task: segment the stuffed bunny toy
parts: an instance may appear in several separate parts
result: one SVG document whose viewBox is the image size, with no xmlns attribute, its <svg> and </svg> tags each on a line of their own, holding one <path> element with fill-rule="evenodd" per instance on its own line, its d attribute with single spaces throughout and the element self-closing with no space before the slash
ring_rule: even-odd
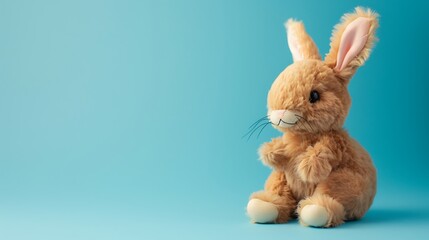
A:
<svg viewBox="0 0 429 240">
<path fill-rule="evenodd" d="M 267 123 L 285 134 L 262 145 L 259 150 L 260 160 L 266 165 L 274 169 L 266 182 L 264 190 L 252 194 L 247 206 L 247 213 L 253 223 L 284 223 L 297 216 L 301 225 L 316 227 L 332 227 L 337 226 L 348 220 L 361 219 L 372 204 L 376 191 L 376 171 L 369 154 L 342 128 L 352 102 L 347 87 L 350 80 L 359 67 L 367 60 L 376 39 L 375 31 L 378 26 L 378 15 L 371 10 L 357 7 L 354 12 L 343 15 L 340 24 L 335 26 L 331 39 L 330 50 L 323 61 L 315 44 L 306 32 L 303 23 L 291 19 L 286 22 L 288 44 L 293 57 L 293 63 L 284 70 L 273 83 L 268 95 L 267 102 L 268 111 Z"/>
</svg>

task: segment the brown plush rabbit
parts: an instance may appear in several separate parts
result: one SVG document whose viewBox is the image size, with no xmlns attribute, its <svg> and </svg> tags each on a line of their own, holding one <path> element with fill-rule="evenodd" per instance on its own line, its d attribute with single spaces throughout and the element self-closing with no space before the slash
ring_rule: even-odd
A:
<svg viewBox="0 0 429 240">
<path fill-rule="evenodd" d="M 285 135 L 262 145 L 259 151 L 262 162 L 274 170 L 267 180 L 264 190 L 251 195 L 247 208 L 247 212 L 252 221 L 258 223 L 284 223 L 297 214 L 302 225 L 317 227 L 332 227 L 341 224 L 345 221 L 362 218 L 372 204 L 376 191 L 376 171 L 369 155 L 342 127 L 351 105 L 351 101 L 347 86 L 355 72 L 367 59 L 375 41 L 375 31 L 378 26 L 377 14 L 370 10 L 357 7 L 354 12 L 343 16 L 341 22 L 335 27 L 331 40 L 331 50 L 322 61 L 314 42 L 306 32 L 303 23 L 292 20 L 286 22 L 288 44 L 293 56 L 294 63 L 286 68 L 273 83 L 268 95 L 268 116 L 270 123 Z"/>
</svg>

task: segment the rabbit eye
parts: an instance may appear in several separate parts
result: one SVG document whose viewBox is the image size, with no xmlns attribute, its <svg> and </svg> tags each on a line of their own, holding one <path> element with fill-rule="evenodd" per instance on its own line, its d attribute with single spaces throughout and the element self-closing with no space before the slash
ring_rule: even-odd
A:
<svg viewBox="0 0 429 240">
<path fill-rule="evenodd" d="M 310 103 L 314 103 L 320 100 L 320 95 L 318 91 L 314 90 L 312 91 L 311 91 L 309 99 Z"/>
</svg>

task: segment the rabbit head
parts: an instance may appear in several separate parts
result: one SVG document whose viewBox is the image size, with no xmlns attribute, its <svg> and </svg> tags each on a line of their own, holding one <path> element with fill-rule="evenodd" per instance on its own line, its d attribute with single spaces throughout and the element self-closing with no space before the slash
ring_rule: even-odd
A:
<svg viewBox="0 0 429 240">
<path fill-rule="evenodd" d="M 285 24 L 287 31 L 287 39 L 294 63 L 287 67 L 277 78 L 272 85 L 268 95 L 268 116 L 273 126 L 281 131 L 310 132 L 319 132 L 333 130 L 342 128 L 350 107 L 351 101 L 347 86 L 351 78 L 359 67 L 367 60 L 375 41 L 375 31 L 378 26 L 377 14 L 370 10 L 357 7 L 354 12 L 343 16 L 341 22 L 335 26 L 331 39 L 330 50 L 323 61 L 319 55 L 317 47 L 311 38 L 306 32 L 303 23 L 290 19 Z"/>
</svg>

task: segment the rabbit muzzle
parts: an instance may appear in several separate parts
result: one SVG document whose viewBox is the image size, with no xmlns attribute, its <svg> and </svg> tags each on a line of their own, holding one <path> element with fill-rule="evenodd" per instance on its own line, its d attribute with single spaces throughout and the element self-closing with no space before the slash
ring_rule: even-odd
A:
<svg viewBox="0 0 429 240">
<path fill-rule="evenodd" d="M 299 119 L 302 117 L 301 113 L 295 111 L 287 110 L 274 110 L 269 113 L 269 118 L 271 123 L 274 125 L 284 128 L 289 128 L 293 126 L 298 123 Z"/>
</svg>

